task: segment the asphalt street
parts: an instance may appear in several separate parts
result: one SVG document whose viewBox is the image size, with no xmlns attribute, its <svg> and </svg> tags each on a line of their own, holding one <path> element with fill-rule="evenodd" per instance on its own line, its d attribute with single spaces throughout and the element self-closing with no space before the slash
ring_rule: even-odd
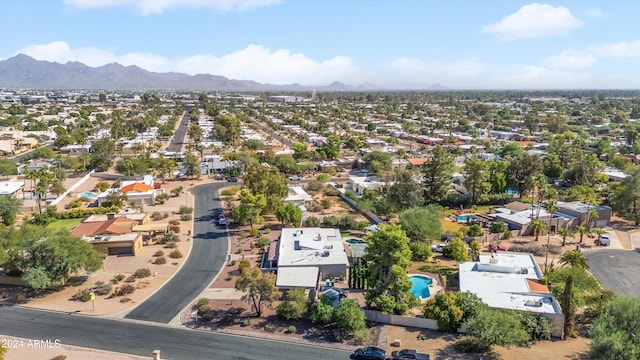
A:
<svg viewBox="0 0 640 360">
<path fill-rule="evenodd" d="M 164 323 L 168 323 L 176 316 L 208 286 L 224 264 L 228 251 L 228 241 L 226 228 L 216 226 L 212 214 L 214 209 L 222 207 L 219 199 L 218 190 L 228 184 L 225 183 L 199 185 L 190 190 L 195 202 L 194 209 L 194 225 L 192 250 L 187 260 L 178 273 L 154 294 L 128 313 L 124 318 Z"/>
<path fill-rule="evenodd" d="M 170 144 L 167 146 L 166 151 L 171 152 L 175 152 L 177 153 L 182 152 L 182 149 L 186 135 L 186 133 L 189 123 L 190 119 L 188 113 L 189 112 L 185 112 L 177 128 L 174 133 L 174 135 L 171 140 Z"/>
<path fill-rule="evenodd" d="M 347 351 L 266 340 L 204 331 L 190 330 L 162 325 L 130 321 L 116 320 L 22 308 L 5 306 L 0 308 L 0 334 L 28 339 L 49 340 L 53 342 L 57 339 L 63 345 L 70 345 L 145 356 L 150 356 L 153 350 L 160 350 L 163 359 L 252 360 L 318 360 L 346 359 L 350 356 Z"/>
<path fill-rule="evenodd" d="M 611 288 L 618 294 L 634 297 L 640 296 L 640 264 L 640 252 L 625 250 L 603 249 L 589 251 L 584 251 L 583 254 L 588 261 L 591 273 L 599 280 L 604 287 Z"/>
</svg>

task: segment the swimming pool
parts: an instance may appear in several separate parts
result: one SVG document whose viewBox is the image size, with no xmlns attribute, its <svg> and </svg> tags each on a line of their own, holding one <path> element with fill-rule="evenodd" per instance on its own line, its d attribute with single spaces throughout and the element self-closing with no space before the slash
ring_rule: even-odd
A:
<svg viewBox="0 0 640 360">
<path fill-rule="evenodd" d="M 367 243 L 364 240 L 355 238 L 350 238 L 352 239 L 347 239 L 345 242 L 349 244 L 360 244 Z"/>
<path fill-rule="evenodd" d="M 457 216 L 457 221 L 460 222 L 467 222 L 465 221 L 469 220 L 469 215 L 461 215 Z"/>
<path fill-rule="evenodd" d="M 78 194 L 78 198 L 85 198 L 94 199 L 98 197 L 98 195 L 97 194 L 93 192 L 87 192 L 89 191 Z"/>
<path fill-rule="evenodd" d="M 423 299 L 427 299 L 430 295 L 429 287 L 432 283 L 432 279 L 426 276 L 422 275 L 413 275 L 409 277 L 410 282 L 412 283 L 411 292 L 415 297 L 421 300 Z"/>
</svg>

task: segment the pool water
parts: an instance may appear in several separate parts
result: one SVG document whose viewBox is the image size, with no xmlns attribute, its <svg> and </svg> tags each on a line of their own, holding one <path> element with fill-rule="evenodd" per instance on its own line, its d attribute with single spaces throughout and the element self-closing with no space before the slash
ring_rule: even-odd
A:
<svg viewBox="0 0 640 360">
<path fill-rule="evenodd" d="M 96 193 L 92 192 L 84 192 L 79 194 L 78 193 L 78 198 L 88 198 L 93 199 L 97 198 L 98 195 Z"/>
<path fill-rule="evenodd" d="M 469 218 L 468 215 L 462 215 L 457 217 L 457 221 L 462 222 L 466 222 L 468 219 Z"/>
<path fill-rule="evenodd" d="M 421 299 L 427 299 L 430 295 L 429 287 L 432 283 L 432 279 L 426 276 L 418 275 L 414 275 L 409 277 L 410 282 L 412 283 L 411 292 L 416 298 Z"/>
<path fill-rule="evenodd" d="M 352 238 L 345 241 L 345 242 L 349 244 L 361 244 L 365 243 L 365 241 L 360 239 Z"/>
</svg>

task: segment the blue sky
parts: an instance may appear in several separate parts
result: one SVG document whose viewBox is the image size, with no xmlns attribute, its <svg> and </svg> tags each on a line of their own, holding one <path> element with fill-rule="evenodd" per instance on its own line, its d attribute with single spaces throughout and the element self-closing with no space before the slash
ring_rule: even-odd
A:
<svg viewBox="0 0 640 360">
<path fill-rule="evenodd" d="M 356 85 L 368 82 L 385 88 L 417 89 L 439 84 L 451 88 L 488 89 L 521 89 L 640 88 L 640 28 L 638 24 L 640 2 L 635 0 L 530 2 L 500 0 L 494 1 L 362 0 L 1 0 L 0 5 L 0 58 L 5 59 L 22 52 L 37 59 L 60 62 L 79 61 L 94 67 L 114 62 L 160 72 L 209 73 L 232 78 L 279 84 L 325 85 L 335 81 Z"/>
</svg>

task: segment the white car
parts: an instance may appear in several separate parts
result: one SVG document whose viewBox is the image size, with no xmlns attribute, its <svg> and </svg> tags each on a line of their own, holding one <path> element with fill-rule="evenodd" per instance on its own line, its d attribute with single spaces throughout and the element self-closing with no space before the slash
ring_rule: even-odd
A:
<svg viewBox="0 0 640 360">
<path fill-rule="evenodd" d="M 442 244 L 434 245 L 431 247 L 432 251 L 436 252 L 440 252 L 444 251 L 442 249 L 448 245 L 444 243 L 440 243 Z"/>
<path fill-rule="evenodd" d="M 291 176 L 290 175 L 289 180 L 294 181 L 298 181 L 302 179 L 298 176 L 293 175 L 295 176 Z"/>
<path fill-rule="evenodd" d="M 610 244 L 610 239 L 608 235 L 602 235 L 600 239 L 600 245 L 603 246 L 609 246 Z"/>
<path fill-rule="evenodd" d="M 225 217 L 221 217 L 218 221 L 218 224 L 221 225 L 226 225 L 227 223 L 227 221 Z"/>
</svg>

